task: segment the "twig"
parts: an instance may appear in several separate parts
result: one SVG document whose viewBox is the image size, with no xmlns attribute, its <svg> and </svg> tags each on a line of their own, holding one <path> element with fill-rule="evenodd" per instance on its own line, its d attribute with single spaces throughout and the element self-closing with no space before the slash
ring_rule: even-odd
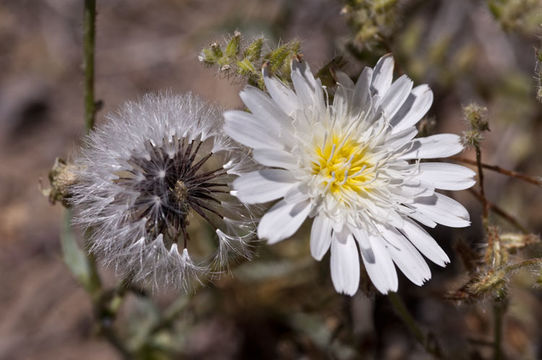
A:
<svg viewBox="0 0 542 360">
<path fill-rule="evenodd" d="M 84 73 L 84 110 L 85 128 L 87 133 L 94 128 L 96 112 L 96 106 L 94 90 L 94 61 L 95 39 L 96 5 L 96 0 L 84 0 L 83 31 L 83 45 L 84 59 L 83 63 Z M 98 291 L 91 295 L 93 303 L 95 315 L 100 334 L 120 353 L 123 359 L 133 359 L 130 351 L 116 332 L 113 326 L 113 322 L 117 313 L 110 308 L 112 298 L 116 295 L 123 296 L 115 290 L 104 290 L 101 286 L 101 281 L 99 281 L 100 287 Z M 97 270 L 96 261 L 92 253 L 87 253 L 91 274 L 99 280 L 99 274 Z"/>
<path fill-rule="evenodd" d="M 94 58 L 95 36 L 95 27 L 96 7 L 95 0 L 85 0 L 84 3 L 83 26 L 83 36 L 84 58 L 83 66 L 84 70 L 85 86 L 84 91 L 85 107 L 84 111 L 85 121 L 85 126 L 87 133 L 94 127 L 95 113 L 94 90 Z M 88 258 L 92 273 L 99 278 L 95 258 L 91 253 L 88 253 Z"/>
<path fill-rule="evenodd" d="M 120 353 L 123 359 L 127 360 L 134 359 L 131 353 L 117 334 L 113 327 L 113 325 L 110 319 L 102 319 L 98 325 L 100 334 Z"/>
<path fill-rule="evenodd" d="M 424 333 L 417 324 L 415 320 L 408 310 L 401 298 L 398 294 L 394 292 L 390 292 L 388 295 L 391 304 L 397 314 L 403 322 L 407 327 L 411 333 L 427 352 L 433 356 L 438 359 L 443 359 L 445 358 L 439 345 L 436 341 L 430 341 L 430 337 L 425 335 Z"/>
<path fill-rule="evenodd" d="M 511 265 L 509 265 L 504 268 L 506 272 L 514 271 L 525 267 L 536 266 L 542 266 L 542 258 L 533 258 L 525 260 Z"/>
<path fill-rule="evenodd" d="M 493 203 L 486 199 L 487 204 L 490 210 L 504 219 L 517 228 L 524 234 L 528 234 L 529 232 L 526 227 L 520 224 L 518 220 L 497 205 Z M 480 193 L 473 189 L 469 189 L 469 192 L 475 196 L 479 200 L 482 202 L 482 198 Z"/>
<path fill-rule="evenodd" d="M 514 171 L 502 168 L 498 166 L 481 163 L 482 167 L 486 169 L 494 171 L 504 175 L 516 178 L 524 181 L 538 186 L 542 186 L 542 180 L 536 178 L 531 176 L 527 175 Z M 450 158 L 450 160 L 467 164 L 472 165 L 477 165 L 477 161 L 469 159 L 455 156 Z"/>
<path fill-rule="evenodd" d="M 467 341 L 472 344 L 475 345 L 490 347 L 493 347 L 494 345 L 493 341 L 479 338 L 471 337 L 467 337 Z"/>
<path fill-rule="evenodd" d="M 501 296 L 496 296 L 493 302 L 494 328 L 493 354 L 493 360 L 502 360 L 503 358 L 502 344 L 503 326 L 503 318 L 506 310 L 507 300 L 506 295 L 502 294 Z"/>
<path fill-rule="evenodd" d="M 506 304 L 506 292 L 501 291 L 493 298 L 494 335 L 493 345 L 493 356 L 494 360 L 502 360 L 502 343 L 503 319 L 506 309 L 505 302 Z M 482 215 L 482 222 L 485 234 L 489 237 L 489 216 L 490 204 L 485 195 L 483 167 L 482 162 L 481 149 L 479 143 L 474 144 L 476 155 L 476 163 L 478 174 L 480 192 L 478 197 L 482 203 L 483 208 Z"/>
<path fill-rule="evenodd" d="M 96 107 L 94 92 L 94 60 L 95 38 L 96 5 L 95 0 L 94 0 L 84 0 L 84 7 L 83 34 L 84 60 L 83 64 L 84 68 L 84 75 L 85 93 L 84 97 L 85 107 L 85 126 L 88 133 L 94 126 L 95 121 Z"/>
<path fill-rule="evenodd" d="M 480 200 L 482 203 L 483 208 L 482 211 L 482 220 L 483 226 L 487 233 L 488 222 L 489 210 L 489 206 L 488 201 L 485 195 L 484 177 L 481 156 L 481 150 L 479 145 L 475 145 L 476 159 L 475 163 L 477 167 L 478 175 L 478 183 L 480 191 Z"/>
</svg>

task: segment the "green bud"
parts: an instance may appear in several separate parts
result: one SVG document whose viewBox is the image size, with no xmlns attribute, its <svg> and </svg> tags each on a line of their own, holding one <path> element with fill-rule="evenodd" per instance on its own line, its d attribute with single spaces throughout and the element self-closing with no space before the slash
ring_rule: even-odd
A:
<svg viewBox="0 0 542 360">
<path fill-rule="evenodd" d="M 232 59 L 236 58 L 240 51 L 240 49 L 241 33 L 236 31 L 233 36 L 228 43 L 225 50 L 225 57 Z"/>
<path fill-rule="evenodd" d="M 255 68 L 253 64 L 249 59 L 250 58 L 245 58 L 242 60 L 237 62 L 238 70 L 238 71 L 240 75 L 249 76 L 257 75 L 258 71 Z"/>
<path fill-rule="evenodd" d="M 263 38 L 259 38 L 254 41 L 250 44 L 249 45 L 244 52 L 244 57 L 248 59 L 251 62 L 258 61 L 261 57 L 261 53 L 264 40 Z"/>
<path fill-rule="evenodd" d="M 222 51 L 220 45 L 219 46 L 216 42 L 211 44 L 210 49 L 214 57 L 219 58 L 220 58 L 223 56 L 223 52 Z"/>
</svg>

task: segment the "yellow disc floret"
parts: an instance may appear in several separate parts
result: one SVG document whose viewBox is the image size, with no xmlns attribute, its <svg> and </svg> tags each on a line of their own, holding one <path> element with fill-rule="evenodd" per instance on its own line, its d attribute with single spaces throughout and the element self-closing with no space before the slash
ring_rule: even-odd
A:
<svg viewBox="0 0 542 360">
<path fill-rule="evenodd" d="M 350 192 L 354 192 L 360 194 L 367 191 L 367 186 L 375 176 L 374 169 L 374 164 L 371 163 L 368 154 L 367 147 L 347 136 L 335 135 L 325 137 L 324 141 L 316 145 L 314 149 L 316 157 L 312 164 L 312 174 L 320 177 L 327 190 L 340 200 L 343 195 Z"/>
</svg>

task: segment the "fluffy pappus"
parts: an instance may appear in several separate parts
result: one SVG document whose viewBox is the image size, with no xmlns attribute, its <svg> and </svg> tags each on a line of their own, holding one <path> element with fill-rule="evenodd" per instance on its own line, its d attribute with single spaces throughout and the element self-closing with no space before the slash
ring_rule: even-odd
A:
<svg viewBox="0 0 542 360">
<path fill-rule="evenodd" d="M 108 116 L 107 121 L 89 134 L 85 140 L 85 145 L 75 161 L 78 181 L 72 188 L 72 203 L 77 212 L 75 220 L 88 234 L 89 248 L 102 261 L 133 281 L 147 283 L 153 286 L 170 285 L 189 291 L 196 281 L 221 272 L 233 258 L 250 256 L 250 243 L 254 235 L 254 222 L 250 209 L 230 194 L 230 182 L 251 165 L 245 151 L 237 145 L 222 131 L 221 110 L 192 95 L 149 94 L 136 102 L 128 102 L 115 114 Z"/>
</svg>

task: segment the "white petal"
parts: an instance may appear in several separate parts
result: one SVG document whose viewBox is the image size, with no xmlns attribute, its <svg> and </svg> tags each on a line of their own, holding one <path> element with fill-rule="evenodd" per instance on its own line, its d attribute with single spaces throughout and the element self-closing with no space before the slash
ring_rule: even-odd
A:
<svg viewBox="0 0 542 360">
<path fill-rule="evenodd" d="M 432 220 L 427 216 L 420 212 L 414 209 L 409 209 L 404 213 L 413 219 L 428 227 L 432 228 L 436 228 L 437 223 Z"/>
<path fill-rule="evenodd" d="M 468 211 L 457 201 L 439 193 L 435 193 L 434 196 L 416 198 L 413 203 L 409 205 L 435 222 L 446 226 L 459 228 L 470 226 L 470 217 Z"/>
<path fill-rule="evenodd" d="M 367 272 L 373 284 L 381 293 L 386 294 L 390 291 L 397 291 L 398 285 L 398 279 L 394 264 L 386 246 L 385 240 L 374 235 L 368 234 L 363 231 L 358 231 L 356 234 L 356 238 L 361 247 L 366 246 L 367 238 L 372 251 L 373 257 L 368 256 L 369 252 L 365 251 L 361 252 L 363 261 Z"/>
<path fill-rule="evenodd" d="M 351 90 L 353 90 L 355 86 L 355 85 L 351 78 L 345 73 L 341 71 L 337 71 L 335 75 L 337 80 L 337 83 L 341 84 L 344 88 Z"/>
<path fill-rule="evenodd" d="M 269 209 L 260 221 L 258 228 L 258 237 L 262 239 L 267 239 L 269 244 L 273 244 L 289 237 L 297 231 L 308 215 L 312 207 L 310 201 L 304 201 L 300 203 L 288 203 L 282 200 Z"/>
<path fill-rule="evenodd" d="M 385 140 L 384 147 L 390 151 L 400 148 L 409 142 L 417 135 L 418 131 L 415 127 L 410 127 L 401 131 L 393 133 Z"/>
<path fill-rule="evenodd" d="M 310 69 L 310 67 L 308 63 L 303 61 L 294 61 L 296 62 L 292 62 L 292 70 L 296 70 L 298 69 L 303 77 L 311 88 L 316 91 L 317 90 L 322 87 L 320 79 L 315 79 L 315 78 Z"/>
<path fill-rule="evenodd" d="M 434 188 L 448 190 L 461 190 L 469 188 L 476 183 L 473 177 L 477 174 L 469 168 L 455 164 L 445 163 L 436 163 L 424 162 L 419 164 L 420 168 L 420 173 L 419 177 L 423 185 L 429 186 Z"/>
<path fill-rule="evenodd" d="M 337 292 L 352 296 L 357 292 L 359 286 L 360 274 L 359 254 L 353 238 L 349 236 L 344 244 L 336 240 L 333 240 L 331 246 L 331 256 L 330 260 L 331 276 L 334 287 Z"/>
<path fill-rule="evenodd" d="M 333 108 L 336 118 L 340 118 L 348 116 L 351 93 L 345 86 L 340 83 L 337 86 L 333 101 Z"/>
<path fill-rule="evenodd" d="M 315 217 L 312 225 L 310 239 L 310 248 L 311 254 L 313 258 L 319 261 L 321 260 L 330 247 L 332 235 L 332 223 L 325 215 L 320 215 Z"/>
<path fill-rule="evenodd" d="M 431 106 L 433 101 L 433 94 L 431 90 L 427 85 L 423 84 L 413 88 L 410 94 L 397 113 L 393 117 L 389 123 L 394 127 L 393 132 L 400 131 L 411 126 L 413 126 L 419 122 L 427 112 Z"/>
<path fill-rule="evenodd" d="M 433 237 L 426 232 L 423 228 L 411 220 L 405 219 L 403 226 L 399 229 L 422 254 L 437 265 L 444 267 L 451 261 L 448 256 L 433 238 Z"/>
<path fill-rule="evenodd" d="M 234 194 L 242 201 L 248 203 L 263 203 L 277 199 L 284 196 L 297 183 L 294 177 L 288 171 L 277 169 L 265 169 L 257 171 L 250 172 L 242 175 L 233 181 Z"/>
<path fill-rule="evenodd" d="M 277 105 L 288 115 L 290 115 L 294 113 L 298 107 L 298 100 L 296 94 L 279 80 L 275 77 L 271 77 L 267 74 L 264 68 L 264 80 L 266 88 L 269 93 Z"/>
<path fill-rule="evenodd" d="M 374 69 L 372 79 L 371 86 L 373 91 L 375 91 L 378 96 L 382 98 L 390 87 L 392 82 L 393 76 L 394 60 L 390 53 L 380 58 L 377 63 Z"/>
<path fill-rule="evenodd" d="M 413 147 L 398 159 L 406 159 L 407 160 L 425 158 L 435 158 L 446 157 L 457 154 L 463 150 L 463 145 L 461 144 L 461 140 L 459 136 L 454 134 L 438 134 L 430 136 L 416 139 L 408 145 Z"/>
<path fill-rule="evenodd" d="M 265 123 L 258 121 L 252 114 L 241 111 L 234 110 L 224 112 L 225 123 L 223 129 L 229 136 L 238 142 L 246 146 L 254 148 L 284 148 L 280 141 L 273 133 L 270 128 L 265 126 Z"/>
<path fill-rule="evenodd" d="M 394 115 L 401 107 L 409 95 L 412 89 L 413 83 L 406 75 L 403 75 L 394 82 L 385 94 L 381 101 L 380 105 L 384 113 L 388 120 L 391 120 Z"/>
<path fill-rule="evenodd" d="M 427 264 L 416 248 L 400 233 L 396 229 L 388 228 L 381 226 L 380 229 L 383 237 L 390 242 L 391 246 L 387 248 L 394 262 L 410 281 L 419 286 L 423 285 L 423 283 L 431 278 L 431 273 Z"/>
<path fill-rule="evenodd" d="M 289 203 L 298 203 L 308 199 L 309 197 L 308 192 L 307 185 L 302 183 L 298 183 L 293 187 L 284 195 L 284 199 L 283 200 Z"/>
<path fill-rule="evenodd" d="M 371 263 L 375 263 L 375 256 L 370 244 L 369 237 L 366 231 L 360 228 L 351 228 L 352 234 L 357 242 L 358 242 L 359 248 L 363 258 L 367 261 Z"/>
<path fill-rule="evenodd" d="M 248 86 L 240 92 L 240 96 L 246 106 L 259 120 L 264 122 L 268 121 L 281 127 L 289 130 L 292 128 L 292 124 L 291 120 L 286 113 L 285 114 L 269 96 L 257 88 L 252 86 Z"/>
<path fill-rule="evenodd" d="M 391 192 L 398 196 L 403 198 L 400 201 L 404 204 L 406 204 L 414 202 L 414 198 L 419 197 L 423 197 L 432 196 L 434 193 L 434 188 L 425 186 L 420 184 L 416 185 L 417 184 L 404 184 L 399 187 L 394 187 L 390 189 Z"/>
<path fill-rule="evenodd" d="M 310 70 L 308 64 L 294 60 L 291 67 L 292 68 L 291 77 L 298 98 L 305 106 L 324 105 L 323 100 L 323 95 L 320 83 L 316 81 Z"/>
<path fill-rule="evenodd" d="M 369 67 L 365 67 L 358 79 L 355 86 L 352 102 L 351 109 L 356 113 L 366 110 L 371 102 L 370 85 L 373 74 L 373 70 Z"/>
<path fill-rule="evenodd" d="M 273 167 L 279 167 L 288 169 L 296 167 L 297 163 L 295 158 L 290 153 L 283 150 L 277 149 L 255 149 L 253 152 L 253 158 L 259 163 L 266 166 Z"/>
</svg>

